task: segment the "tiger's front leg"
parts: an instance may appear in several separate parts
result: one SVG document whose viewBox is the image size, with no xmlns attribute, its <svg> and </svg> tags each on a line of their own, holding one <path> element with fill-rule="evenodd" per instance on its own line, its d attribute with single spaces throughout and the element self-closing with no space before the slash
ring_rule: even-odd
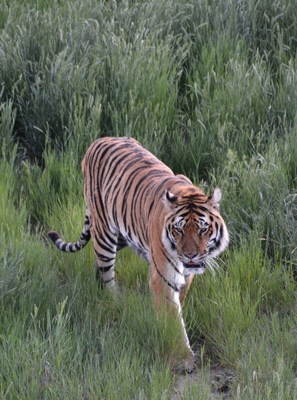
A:
<svg viewBox="0 0 297 400">
<path fill-rule="evenodd" d="M 194 274 L 190 274 L 189 276 L 185 277 L 185 285 L 181 288 L 180 293 L 180 301 L 181 305 L 183 305 L 188 292 L 191 285 L 192 281 L 195 276 Z"/>
<path fill-rule="evenodd" d="M 182 361 L 177 367 L 178 370 L 182 370 L 191 373 L 194 367 L 194 354 L 190 346 L 190 343 L 186 331 L 185 325 L 182 314 L 182 310 L 180 300 L 180 292 L 177 286 L 170 282 L 155 265 L 152 265 L 149 285 L 157 311 L 159 311 L 165 306 L 167 312 L 171 314 L 173 318 L 178 318 L 180 324 L 185 356 Z"/>
</svg>

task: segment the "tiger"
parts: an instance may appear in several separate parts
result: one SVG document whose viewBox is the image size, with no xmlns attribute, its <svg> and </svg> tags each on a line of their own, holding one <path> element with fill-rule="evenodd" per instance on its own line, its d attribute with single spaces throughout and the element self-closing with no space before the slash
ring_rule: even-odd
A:
<svg viewBox="0 0 297 400">
<path fill-rule="evenodd" d="M 185 350 L 181 368 L 191 373 L 194 367 L 194 354 L 191 348 L 182 314 L 182 305 L 195 275 L 203 274 L 208 266 L 212 269 L 212 260 L 227 248 L 229 241 L 228 229 L 220 213 L 221 190 L 217 187 L 209 197 L 188 178 L 182 174 L 175 175 L 171 169 L 150 152 L 142 147 L 138 141 L 129 137 L 103 137 L 93 142 L 88 149 L 82 161 L 82 171 L 84 179 L 84 197 L 86 205 L 85 222 L 78 242 L 65 242 L 57 232 L 51 230 L 48 235 L 58 249 L 65 252 L 78 252 L 92 239 L 96 261 L 96 268 L 101 280 L 108 289 L 116 290 L 115 273 L 115 260 L 117 251 L 127 246 L 133 249 L 149 263 L 149 287 L 157 311 L 164 307 L 178 318 L 181 327 L 182 341 Z"/>
</svg>

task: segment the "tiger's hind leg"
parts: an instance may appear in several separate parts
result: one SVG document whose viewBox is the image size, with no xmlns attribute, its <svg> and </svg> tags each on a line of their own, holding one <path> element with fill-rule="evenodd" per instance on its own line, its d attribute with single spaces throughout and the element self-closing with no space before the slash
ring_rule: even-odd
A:
<svg viewBox="0 0 297 400">
<path fill-rule="evenodd" d="M 102 260 L 102 258 L 96 255 L 96 259 L 94 267 L 95 269 L 96 280 L 99 282 L 100 287 L 104 288 L 104 287 L 113 291 L 117 291 L 117 285 L 115 279 L 115 268 L 114 263 L 111 267 L 110 265 L 106 266 L 103 264 L 105 264 Z"/>
<path fill-rule="evenodd" d="M 93 237 L 95 256 L 96 254 L 96 262 L 95 266 L 96 272 L 96 276 L 103 285 L 108 289 L 115 291 L 117 290 L 117 286 L 115 280 L 115 261 L 117 249 L 117 235 L 113 234 L 109 231 L 103 231 L 103 229 L 99 235 L 97 231 Z"/>
</svg>

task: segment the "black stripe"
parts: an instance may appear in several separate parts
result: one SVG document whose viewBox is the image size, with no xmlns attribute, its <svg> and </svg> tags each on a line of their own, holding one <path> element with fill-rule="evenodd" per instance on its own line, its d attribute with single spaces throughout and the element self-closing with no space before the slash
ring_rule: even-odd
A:
<svg viewBox="0 0 297 400">
<path fill-rule="evenodd" d="M 215 214 L 214 214 L 209 210 L 205 207 L 199 205 L 198 208 L 206 213 L 210 216 L 212 216 L 216 217 Z"/>
<path fill-rule="evenodd" d="M 133 225 L 133 229 L 137 228 L 139 241 L 140 241 L 143 248 L 147 248 L 148 239 L 147 224 L 142 216 L 139 220 L 138 212 L 140 208 L 140 213 L 142 213 L 142 204 L 145 204 L 145 200 L 151 187 L 151 182 L 153 182 L 153 178 L 160 176 L 160 170 L 153 170 L 148 172 L 138 180 L 136 184 L 132 190 L 131 194 L 132 198 L 132 202 L 130 206 L 130 213 L 131 221 Z M 154 202 L 150 205 L 149 214 L 151 213 L 151 208 Z"/>
<path fill-rule="evenodd" d="M 117 241 L 114 236 L 112 236 L 110 235 L 110 231 L 106 229 L 102 229 L 104 230 L 104 233 L 110 243 L 114 245 L 117 245 Z"/>
<path fill-rule="evenodd" d="M 127 198 L 130 193 L 131 187 L 132 184 L 138 173 L 142 171 L 145 167 L 143 166 L 137 168 L 132 170 L 129 174 L 125 182 L 125 190 L 123 191 L 123 195 L 121 213 L 122 217 L 125 228 L 126 228 L 126 224 L 127 204 Z"/>
<path fill-rule="evenodd" d="M 91 197 L 92 200 L 94 205 L 95 205 L 97 216 L 103 220 L 104 221 L 103 225 L 108 226 L 108 221 L 105 214 L 105 209 L 100 192 L 97 192 L 97 196 L 95 198 L 94 193 L 93 193 Z M 101 212 L 100 213 L 99 208 L 101 208 Z M 98 204 L 97 202 L 96 200 L 98 200 Z"/>
<path fill-rule="evenodd" d="M 181 275 L 182 275 L 182 274 L 171 261 L 168 257 L 163 249 L 162 248 L 162 252 L 168 262 L 172 267 L 175 271 Z"/>
<path fill-rule="evenodd" d="M 112 264 L 111 266 L 99 267 L 99 266 L 97 267 L 99 272 L 102 273 L 107 273 L 113 266 Z"/>
<path fill-rule="evenodd" d="M 111 262 L 114 264 L 115 260 L 115 256 L 113 257 L 109 257 L 102 254 L 96 251 L 95 252 L 96 256 L 100 261 L 108 263 Z"/>
<path fill-rule="evenodd" d="M 112 254 L 114 254 L 114 253 L 113 249 L 103 244 L 100 239 L 97 235 L 98 234 L 95 234 L 96 244 L 104 250 L 106 250 L 108 252 Z"/>
<path fill-rule="evenodd" d="M 105 171 L 108 171 L 104 178 L 104 182 L 108 177 L 112 177 L 116 174 L 114 174 L 117 167 L 125 158 L 130 157 L 131 153 L 131 151 L 130 150 L 127 154 L 127 146 L 125 142 L 124 144 L 120 144 L 115 146 L 113 145 L 114 148 L 111 151 L 109 155 L 107 163 L 105 163 Z M 112 168 L 112 164 L 115 163 L 116 161 L 116 165 Z M 120 159 L 118 158 L 121 157 Z"/>
<path fill-rule="evenodd" d="M 152 210 L 155 203 L 155 198 L 154 198 L 149 207 L 148 214 L 148 218 L 150 215 Z"/>
<path fill-rule="evenodd" d="M 118 230 L 119 230 L 119 224 L 117 216 L 117 208 L 116 204 L 118 196 L 119 193 L 121 189 L 120 184 L 116 192 L 114 190 L 112 197 L 113 198 L 108 201 L 111 202 L 112 202 L 112 216 L 113 222 Z"/>
<path fill-rule="evenodd" d="M 220 239 L 224 236 L 223 233 L 223 226 L 222 224 L 219 231 L 220 235 Z"/>
<path fill-rule="evenodd" d="M 107 280 L 102 279 L 104 284 L 106 284 L 114 280 L 116 278 L 112 277 L 111 279 Z"/>
<path fill-rule="evenodd" d="M 116 170 L 117 170 L 119 165 L 128 155 L 124 152 L 124 156 L 121 151 L 108 163 L 110 166 L 110 168 L 105 167 L 108 172 L 105 175 L 103 180 L 102 181 L 103 187 L 108 188 L 104 200 L 107 201 L 107 198 L 109 194 L 111 187 L 114 182 L 118 180 L 118 174 L 116 174 Z M 122 148 L 120 148 L 116 150 L 120 150 Z M 125 150 L 124 146 L 123 145 L 124 150 Z M 126 165 L 125 168 L 126 170 Z"/>
<path fill-rule="evenodd" d="M 89 240 L 91 235 L 90 234 L 90 230 L 89 230 L 85 232 L 83 232 L 81 233 L 80 238 L 81 241 L 87 241 Z"/>
<path fill-rule="evenodd" d="M 157 267 L 157 265 L 153 257 L 152 256 L 153 262 L 153 264 L 157 272 L 164 282 L 176 292 L 179 292 L 178 287 L 177 289 L 176 285 L 170 283 L 161 273 Z"/>
<path fill-rule="evenodd" d="M 174 242 L 171 241 L 169 234 L 168 229 L 166 229 L 166 236 L 169 241 L 171 245 L 171 249 L 174 250 L 176 250 L 176 246 Z"/>
<path fill-rule="evenodd" d="M 96 182 L 95 178 L 97 178 L 98 174 L 96 173 L 93 180 L 92 181 L 93 172 L 95 168 L 99 170 L 98 165 L 98 161 L 99 159 L 103 159 L 107 151 L 114 146 L 114 144 L 109 142 L 105 143 L 99 142 L 100 143 L 95 143 L 94 147 L 91 148 L 88 159 L 89 172 L 91 196 L 93 195 L 93 191 L 96 190 L 92 187 L 92 183 L 94 183 L 96 188 L 100 187 L 98 182 Z"/>
<path fill-rule="evenodd" d="M 171 178 L 175 176 L 171 176 L 167 173 L 166 172 L 166 176 L 164 172 L 164 178 L 160 180 L 160 181 L 159 185 L 155 188 L 154 187 L 155 196 L 155 200 L 159 201 L 165 190 L 165 183 Z M 162 188 L 161 196 L 159 192 Z M 157 195 L 159 196 L 158 198 L 156 197 Z"/>
<path fill-rule="evenodd" d="M 101 244 L 102 242 L 105 244 L 112 247 L 117 245 L 117 240 L 116 242 L 115 236 L 111 236 L 111 233 L 109 229 L 103 226 L 100 226 L 101 230 L 99 233 L 97 229 L 95 230 L 98 237 L 99 236 L 100 236 Z"/>
<path fill-rule="evenodd" d="M 89 155 L 89 159 L 87 160 L 89 169 L 90 189 L 89 187 L 90 193 L 89 193 L 92 203 L 95 204 L 97 212 L 99 216 L 97 204 L 95 201 L 95 197 L 94 195 L 97 190 L 98 192 L 98 197 L 100 197 L 100 191 L 97 189 L 101 187 L 101 180 L 97 178 L 101 178 L 99 173 L 100 169 L 99 167 L 102 160 L 103 159 L 102 154 L 106 155 L 105 154 L 109 149 L 114 147 L 114 143 L 101 143 L 103 142 L 96 143 L 95 141 L 96 145 L 91 149 L 91 153 Z M 101 208 L 104 210 L 104 207 Z M 102 206 L 102 200 L 101 203 Z"/>
</svg>

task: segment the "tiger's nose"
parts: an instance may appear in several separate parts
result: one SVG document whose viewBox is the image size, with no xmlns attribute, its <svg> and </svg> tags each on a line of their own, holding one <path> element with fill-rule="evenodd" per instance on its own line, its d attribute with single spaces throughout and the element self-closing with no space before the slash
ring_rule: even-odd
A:
<svg viewBox="0 0 297 400">
<path fill-rule="evenodd" d="M 198 255 L 198 253 L 190 252 L 185 252 L 184 255 L 191 260 L 197 257 Z"/>
</svg>

